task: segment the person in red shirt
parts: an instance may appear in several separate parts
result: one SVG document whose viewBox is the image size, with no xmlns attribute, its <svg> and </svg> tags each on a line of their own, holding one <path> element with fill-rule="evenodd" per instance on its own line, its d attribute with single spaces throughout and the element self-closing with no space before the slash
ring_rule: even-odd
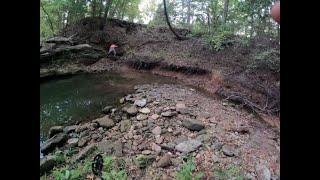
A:
<svg viewBox="0 0 320 180">
<path fill-rule="evenodd" d="M 111 45 L 109 49 L 108 55 L 110 55 L 112 52 L 114 56 L 116 56 L 116 52 L 115 48 L 119 47 L 118 46 L 114 44 L 111 44 Z"/>
<path fill-rule="evenodd" d="M 271 15 L 275 21 L 279 24 L 280 24 L 280 1 L 277 1 L 273 6 L 271 9 Z"/>
</svg>

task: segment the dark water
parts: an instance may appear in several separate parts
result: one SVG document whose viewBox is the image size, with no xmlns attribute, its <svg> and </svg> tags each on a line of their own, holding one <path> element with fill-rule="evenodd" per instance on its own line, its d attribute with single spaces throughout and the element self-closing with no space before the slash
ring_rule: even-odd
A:
<svg viewBox="0 0 320 180">
<path fill-rule="evenodd" d="M 125 73 L 121 74 L 115 73 L 83 75 L 79 75 L 63 79 L 53 80 L 40 84 L 40 123 L 41 127 L 40 132 L 41 141 L 45 140 L 50 127 L 57 125 L 69 125 L 79 121 L 90 120 L 99 116 L 103 107 L 109 105 L 113 105 L 117 103 L 121 97 L 128 93 L 132 92 L 134 85 L 149 83 L 175 83 L 172 79 L 145 73 L 134 73 Z"/>
</svg>

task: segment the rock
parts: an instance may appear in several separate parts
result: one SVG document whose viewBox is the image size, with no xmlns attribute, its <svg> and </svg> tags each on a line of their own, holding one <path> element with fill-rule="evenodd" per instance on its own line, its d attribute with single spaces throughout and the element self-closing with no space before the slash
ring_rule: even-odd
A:
<svg viewBox="0 0 320 180">
<path fill-rule="evenodd" d="M 219 151 L 222 149 L 223 145 L 221 142 L 217 142 L 213 143 L 214 144 L 210 147 L 214 150 Z"/>
<path fill-rule="evenodd" d="M 120 104 L 123 104 L 125 102 L 125 98 L 121 98 L 119 101 Z"/>
<path fill-rule="evenodd" d="M 88 129 L 88 124 L 83 124 L 85 125 L 78 126 L 75 131 L 77 133 L 79 133 L 83 131 Z"/>
<path fill-rule="evenodd" d="M 164 138 L 163 136 L 157 135 L 156 137 L 156 141 L 154 141 L 158 144 L 161 144 L 163 142 Z"/>
<path fill-rule="evenodd" d="M 72 138 L 68 139 L 67 143 L 69 147 L 76 147 L 78 143 L 79 139 L 77 138 Z"/>
<path fill-rule="evenodd" d="M 173 136 L 180 136 L 181 135 L 181 131 L 174 131 L 173 134 Z"/>
<path fill-rule="evenodd" d="M 141 169 L 142 169 L 146 168 L 148 165 L 152 164 L 152 163 L 155 159 L 155 157 L 150 155 L 144 155 L 140 154 L 142 155 L 136 155 L 138 156 L 134 159 L 134 163 Z"/>
<path fill-rule="evenodd" d="M 54 167 L 57 163 L 55 156 L 51 155 L 49 155 L 40 160 L 40 176 L 47 172 L 48 172 L 54 168 Z"/>
<path fill-rule="evenodd" d="M 146 107 L 141 109 L 138 111 L 144 114 L 149 114 L 151 112 L 149 108 Z"/>
<path fill-rule="evenodd" d="M 196 150 L 202 145 L 201 141 L 195 140 L 187 140 L 189 141 L 185 141 L 175 146 L 175 149 L 180 152 L 184 153 L 188 153 L 192 152 Z"/>
<path fill-rule="evenodd" d="M 138 116 L 136 117 L 138 121 L 140 121 L 144 120 L 148 118 L 148 116 L 144 114 L 138 114 L 140 115 L 136 115 Z"/>
<path fill-rule="evenodd" d="M 59 133 L 63 132 L 63 126 L 54 126 L 50 128 L 49 133 L 49 138 L 53 137 L 54 135 Z"/>
<path fill-rule="evenodd" d="M 169 154 L 165 154 L 159 161 L 158 160 L 157 167 L 159 167 L 163 168 L 171 165 L 171 158 Z"/>
<path fill-rule="evenodd" d="M 210 113 L 206 112 L 202 112 L 201 115 L 203 117 L 206 119 L 210 118 L 211 117 Z"/>
<path fill-rule="evenodd" d="M 161 115 L 161 116 L 166 117 L 171 117 L 176 115 L 177 113 L 169 110 L 169 111 L 162 112 Z"/>
<path fill-rule="evenodd" d="M 101 134 L 94 133 L 91 137 L 93 140 L 96 140 L 102 137 Z"/>
<path fill-rule="evenodd" d="M 150 117 L 154 120 L 157 120 L 160 116 L 158 114 L 154 114 Z"/>
<path fill-rule="evenodd" d="M 116 157 L 121 157 L 123 154 L 123 145 L 122 145 L 121 141 L 117 140 L 119 141 L 114 142 L 112 146 L 113 148 L 113 155 L 118 156 Z"/>
<path fill-rule="evenodd" d="M 161 152 L 161 147 L 158 145 L 154 143 L 152 143 L 152 147 L 151 147 L 153 151 L 157 152 L 157 153 Z"/>
<path fill-rule="evenodd" d="M 203 123 L 197 120 L 191 119 L 187 119 L 189 120 L 185 120 L 182 122 L 182 126 L 183 126 L 190 130 L 195 131 L 199 131 L 203 129 L 205 127 Z"/>
<path fill-rule="evenodd" d="M 202 134 L 196 137 L 198 138 L 195 138 L 203 143 L 209 143 L 211 140 L 211 136 L 207 134 Z"/>
<path fill-rule="evenodd" d="M 172 131 L 173 133 L 173 129 L 170 127 L 166 130 L 171 133 Z"/>
<path fill-rule="evenodd" d="M 78 145 L 79 147 L 83 147 L 87 144 L 90 139 L 88 136 L 86 136 L 81 138 L 80 138 L 78 142 Z"/>
<path fill-rule="evenodd" d="M 97 144 L 98 150 L 102 152 L 107 154 L 108 155 L 114 155 L 119 157 L 123 155 L 123 145 L 121 141 L 120 140 L 113 142 L 110 140 L 104 140 L 102 141 Z"/>
<path fill-rule="evenodd" d="M 83 131 L 82 131 L 79 136 L 79 138 L 81 138 L 89 135 L 89 131 L 87 130 Z"/>
<path fill-rule="evenodd" d="M 120 122 L 120 132 L 125 132 L 129 130 L 131 126 L 131 121 L 129 120 L 124 120 Z"/>
<path fill-rule="evenodd" d="M 135 100 L 134 105 L 137 105 L 139 107 L 143 107 L 147 104 L 147 100 L 146 99 L 142 99 L 140 100 Z"/>
<path fill-rule="evenodd" d="M 271 174 L 269 170 L 265 165 L 261 164 L 257 164 L 255 168 L 255 170 L 259 180 L 270 180 L 271 178 Z"/>
<path fill-rule="evenodd" d="M 115 124 L 113 120 L 109 118 L 109 116 L 107 115 L 103 117 L 95 120 L 100 126 L 105 128 L 107 129 L 112 128 Z"/>
<path fill-rule="evenodd" d="M 213 154 L 212 157 L 212 161 L 215 163 L 219 163 L 220 161 L 219 157 L 217 155 Z"/>
<path fill-rule="evenodd" d="M 187 114 L 188 110 L 185 104 L 183 103 L 177 103 L 176 106 L 176 111 L 180 113 L 181 114 Z"/>
<path fill-rule="evenodd" d="M 78 126 L 77 125 L 73 125 L 71 126 L 66 126 L 63 130 L 63 132 L 67 134 L 70 133 L 75 132 L 75 130 L 76 130 Z"/>
<path fill-rule="evenodd" d="M 67 135 L 64 133 L 60 133 L 53 136 L 53 137 L 46 141 L 41 149 L 41 152 L 44 154 L 46 154 L 52 151 L 53 150 L 57 147 L 61 147 L 67 140 Z"/>
<path fill-rule="evenodd" d="M 136 107 L 136 106 L 133 105 L 128 108 L 126 110 L 127 113 L 132 116 L 137 114 L 138 110 Z"/>
<path fill-rule="evenodd" d="M 174 151 L 175 145 L 176 144 L 169 142 L 171 143 L 166 144 L 162 144 L 161 147 L 162 149 L 170 151 Z"/>
<path fill-rule="evenodd" d="M 73 163 L 84 159 L 93 152 L 94 152 L 97 147 L 97 145 L 95 144 L 91 144 L 87 146 L 75 156 L 74 155 L 74 159 L 73 157 L 71 161 Z"/>
<path fill-rule="evenodd" d="M 161 127 L 157 126 L 152 130 L 152 133 L 155 135 L 161 135 Z"/>
<path fill-rule="evenodd" d="M 174 142 L 177 144 L 179 144 L 183 142 L 188 140 L 189 139 L 185 136 L 181 136 L 177 138 L 176 138 Z"/>
<path fill-rule="evenodd" d="M 236 156 L 237 152 L 236 154 L 234 147 L 229 145 L 224 145 L 222 148 L 222 150 L 223 154 L 229 157 L 231 157 Z"/>
<path fill-rule="evenodd" d="M 207 133 L 205 129 L 203 129 L 197 133 L 199 134 L 197 135 L 202 135 Z"/>
<path fill-rule="evenodd" d="M 151 154 L 151 151 L 149 150 L 144 150 L 143 149 L 142 154 L 147 155 Z"/>
<path fill-rule="evenodd" d="M 103 108 L 102 111 L 105 115 L 106 114 L 110 113 L 112 108 L 114 107 L 111 106 L 107 106 Z"/>
</svg>

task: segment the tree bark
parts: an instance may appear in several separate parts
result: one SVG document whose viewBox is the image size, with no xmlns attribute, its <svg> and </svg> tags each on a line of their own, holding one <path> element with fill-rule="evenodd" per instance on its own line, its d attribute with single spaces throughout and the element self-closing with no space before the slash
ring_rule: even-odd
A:
<svg viewBox="0 0 320 180">
<path fill-rule="evenodd" d="M 228 14 L 229 0 L 225 0 L 224 5 L 223 20 L 224 25 L 226 23 Z"/>
<path fill-rule="evenodd" d="M 183 38 L 176 33 L 172 27 L 170 23 L 169 17 L 167 12 L 166 1 L 167 0 L 163 0 L 164 8 L 164 12 L 166 19 L 166 21 L 168 25 L 170 30 L 171 30 L 178 40 L 182 40 L 186 38 Z"/>
</svg>

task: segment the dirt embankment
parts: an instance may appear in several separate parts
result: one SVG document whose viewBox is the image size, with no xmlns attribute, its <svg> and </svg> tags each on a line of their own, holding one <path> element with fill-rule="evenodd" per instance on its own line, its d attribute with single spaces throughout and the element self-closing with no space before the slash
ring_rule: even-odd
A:
<svg viewBox="0 0 320 180">
<path fill-rule="evenodd" d="M 279 44 L 266 37 L 253 39 L 247 45 L 243 45 L 236 40 L 232 45 L 218 52 L 211 48 L 203 39 L 192 37 L 183 41 L 178 41 L 170 31 L 166 28 L 155 28 L 133 23 L 111 19 L 104 23 L 103 19 L 93 18 L 88 18 L 82 20 L 78 23 L 68 27 L 61 32 L 62 36 L 68 37 L 72 36 L 72 39 L 79 44 L 90 44 L 95 50 L 100 49 L 100 54 L 106 58 L 81 58 L 86 60 L 73 60 L 56 67 L 55 63 L 46 66 L 41 71 L 51 74 L 47 72 L 59 72 L 63 69 L 70 68 L 66 71 L 85 72 L 120 71 L 122 66 L 126 66 L 141 70 L 147 70 L 162 75 L 171 76 L 194 85 L 201 87 L 212 93 L 218 94 L 223 98 L 245 107 L 258 113 L 263 113 L 262 117 L 275 126 L 279 126 L 280 106 L 280 73 L 264 66 L 257 68 L 250 68 L 255 61 L 255 56 L 261 52 L 271 49 L 279 49 Z M 115 43 L 119 45 L 118 52 L 119 56 L 107 58 L 105 50 L 111 43 Z M 176 31 L 182 35 L 187 35 L 189 31 L 182 29 Z"/>
</svg>

